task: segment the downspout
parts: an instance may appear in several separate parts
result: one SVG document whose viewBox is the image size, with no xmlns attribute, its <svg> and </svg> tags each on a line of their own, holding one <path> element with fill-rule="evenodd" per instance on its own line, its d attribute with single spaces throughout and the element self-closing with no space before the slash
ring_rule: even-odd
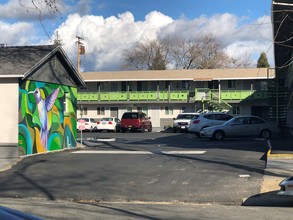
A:
<svg viewBox="0 0 293 220">
<path fill-rule="evenodd" d="M 221 80 L 218 80 L 219 86 L 218 90 L 219 88 L 219 103 L 221 103 Z"/>
</svg>

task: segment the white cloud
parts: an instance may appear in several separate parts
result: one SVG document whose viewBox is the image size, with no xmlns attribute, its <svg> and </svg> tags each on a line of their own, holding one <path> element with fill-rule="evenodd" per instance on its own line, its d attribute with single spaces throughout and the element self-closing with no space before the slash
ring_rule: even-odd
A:
<svg viewBox="0 0 293 220">
<path fill-rule="evenodd" d="M 82 58 L 82 66 L 85 71 L 96 71 L 119 70 L 121 65 L 122 53 L 124 49 L 129 49 L 134 43 L 147 39 L 152 39 L 165 36 L 180 36 L 188 39 L 210 33 L 217 37 L 223 44 L 228 54 L 234 57 L 238 57 L 250 55 L 255 64 L 261 52 L 266 52 L 272 67 L 273 65 L 272 30 L 269 16 L 260 17 L 252 24 L 245 24 L 245 18 L 230 14 L 216 14 L 210 17 L 202 16 L 191 20 L 187 19 L 183 16 L 180 19 L 174 20 L 168 16 L 156 11 L 153 11 L 146 15 L 144 21 L 136 21 L 132 13 L 127 12 L 114 16 L 107 17 L 91 15 L 70 14 L 56 30 L 63 42 L 63 46 L 74 64 L 76 62 L 77 56 L 76 35 L 84 38 L 83 42 L 87 53 Z M 0 30 L 2 34 L 0 37 L 0 42 L 16 45 L 31 44 L 36 40 L 30 38 L 34 32 L 33 25 L 28 23 L 18 23 L 12 24 L 4 23 L 0 23 Z M 23 10 L 19 8 L 18 0 L 12 0 L 5 6 L 7 11 L 9 3 L 18 10 Z M 0 4 L 0 15 L 3 17 L 2 11 L 5 11 Z M 68 10 L 70 8 L 62 7 Z M 12 11 L 11 14 L 17 13 Z M 41 43 L 45 42 L 42 39 Z M 53 43 L 48 41 L 46 43 Z"/>
<path fill-rule="evenodd" d="M 267 51 L 271 45 L 270 36 L 272 36 L 270 26 L 261 23 L 265 18 L 259 19 L 258 24 L 249 26 L 250 25 L 239 26 L 240 19 L 233 15 L 229 14 L 219 14 L 209 18 L 203 16 L 193 20 L 180 19 L 174 21 L 169 17 L 158 12 L 154 11 L 145 16 L 145 21 L 141 21 L 135 22 L 133 15 L 129 12 L 125 12 L 117 17 L 113 16 L 106 18 L 99 16 L 87 16 L 71 15 L 58 29 L 59 34 L 63 40 L 65 49 L 71 56 L 76 61 L 76 46 L 72 43 L 76 41 L 76 35 L 82 36 L 85 39 L 84 44 L 86 48 L 86 53 L 83 64 L 86 71 L 120 70 L 121 56 L 123 50 L 130 47 L 135 42 L 148 38 L 152 39 L 159 36 L 170 35 L 168 36 L 179 35 L 189 39 L 199 35 L 212 33 L 222 41 L 226 47 L 227 53 L 234 57 L 238 57 L 250 55 L 255 59 L 263 51 Z M 271 64 L 273 58 L 271 49 L 268 55 Z"/>
<path fill-rule="evenodd" d="M 28 23 L 22 22 L 20 22 L 12 24 L 5 23 L 0 21 L 0 34 L 1 32 L 0 38 L 0 42 L 9 45 L 26 45 L 35 40 L 33 36 L 34 36 L 35 31 L 32 25 Z"/>
<path fill-rule="evenodd" d="M 146 38 L 154 39 L 153 38 L 157 37 L 157 32 L 163 27 L 169 24 L 173 21 L 170 17 L 164 15 L 158 12 L 152 12 L 147 15 L 145 21 L 135 22 L 132 12 L 126 12 L 122 14 L 119 14 L 117 17 L 113 16 L 106 18 L 99 16 L 81 16 L 77 14 L 70 15 L 64 23 L 62 23 L 58 29 L 58 33 L 63 41 L 64 45 L 64 48 L 73 60 L 74 63 L 77 57 L 76 46 L 74 43 L 77 35 L 84 38 L 83 42 L 86 49 L 86 55 L 84 56 L 83 67 L 86 71 L 92 71 L 119 70 L 121 63 L 122 56 L 122 51 L 130 47 L 133 43 Z"/>
</svg>

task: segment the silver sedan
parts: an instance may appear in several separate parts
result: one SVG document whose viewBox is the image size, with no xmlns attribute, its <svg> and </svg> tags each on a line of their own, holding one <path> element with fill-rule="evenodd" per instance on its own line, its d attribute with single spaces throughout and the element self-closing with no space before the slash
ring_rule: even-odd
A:
<svg viewBox="0 0 293 220">
<path fill-rule="evenodd" d="M 274 135 L 278 133 L 278 129 L 275 123 L 270 123 L 259 117 L 255 116 L 237 116 L 227 121 L 222 125 L 205 128 L 200 132 L 201 137 L 205 137 L 210 138 L 216 140 L 223 140 L 224 138 L 237 137 L 253 137 L 270 138 L 274 133 Z"/>
</svg>

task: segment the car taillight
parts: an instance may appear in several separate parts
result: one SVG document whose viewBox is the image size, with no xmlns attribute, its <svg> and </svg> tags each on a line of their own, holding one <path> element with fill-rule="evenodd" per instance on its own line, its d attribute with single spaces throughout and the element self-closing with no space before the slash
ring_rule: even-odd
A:
<svg viewBox="0 0 293 220">
<path fill-rule="evenodd" d="M 100 124 L 99 120 L 97 123 L 98 124 Z"/>
<path fill-rule="evenodd" d="M 108 124 L 112 124 L 112 122 L 108 122 Z"/>
<path fill-rule="evenodd" d="M 201 121 L 199 120 L 195 120 L 191 123 L 196 124 L 197 124 Z"/>
</svg>

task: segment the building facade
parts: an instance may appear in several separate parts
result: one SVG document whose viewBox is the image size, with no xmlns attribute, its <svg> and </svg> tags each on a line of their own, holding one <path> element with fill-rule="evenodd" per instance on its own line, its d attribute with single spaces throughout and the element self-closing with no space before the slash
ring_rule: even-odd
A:
<svg viewBox="0 0 293 220">
<path fill-rule="evenodd" d="M 122 114 L 127 111 L 142 111 L 152 118 L 153 127 L 162 128 L 168 126 L 172 126 L 174 117 L 178 114 L 185 111 L 193 112 L 212 111 L 223 111 L 228 112 L 233 115 L 246 114 L 250 114 L 257 115 L 270 120 L 274 120 L 274 115 L 270 114 L 268 103 L 271 94 L 268 92 L 268 85 L 272 84 L 275 78 L 275 74 L 274 69 L 260 68 L 253 68 L 249 69 L 222 69 L 200 70 L 175 70 L 153 71 L 128 71 L 106 72 L 85 72 L 81 74 L 87 85 L 87 89 L 78 89 L 78 106 L 77 117 L 83 116 L 98 119 L 110 116 L 121 118 Z"/>
</svg>

